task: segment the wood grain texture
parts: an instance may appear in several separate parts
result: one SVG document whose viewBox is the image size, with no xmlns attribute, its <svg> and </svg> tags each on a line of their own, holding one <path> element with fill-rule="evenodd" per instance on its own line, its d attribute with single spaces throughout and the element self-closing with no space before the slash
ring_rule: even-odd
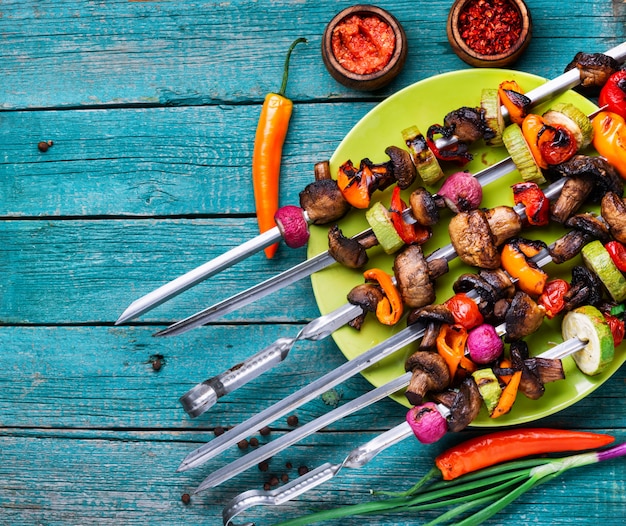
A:
<svg viewBox="0 0 626 526">
<path fill-rule="evenodd" d="M 406 409 L 388 398 L 330 426 L 272 459 L 269 474 L 254 468 L 184 506 L 180 495 L 193 490 L 210 471 L 244 454 L 235 447 L 195 471 L 175 473 L 184 455 L 214 437 L 216 426 L 231 427 L 346 361 L 332 340 L 298 343 L 286 361 L 269 374 L 227 396 L 209 413 L 190 420 L 177 399 L 194 385 L 238 363 L 280 337 L 293 336 L 318 313 L 309 280 L 290 286 L 266 303 L 253 304 L 217 322 L 175 338 L 153 338 L 155 330 L 303 261 L 307 251 L 282 248 L 272 262 L 259 254 L 148 313 L 129 326 L 112 325 L 128 302 L 257 234 L 249 172 L 254 132 L 264 94 L 278 88 L 285 50 L 296 37 L 307 36 L 309 44 L 294 51 L 287 94 L 296 104 L 283 156 L 281 203 L 297 204 L 299 191 L 311 180 L 313 163 L 329 157 L 349 130 L 381 100 L 408 85 L 437 74 L 469 67 L 454 55 L 446 39 L 445 22 L 451 1 L 382 0 L 376 4 L 391 11 L 403 24 L 409 40 L 409 55 L 403 72 L 391 85 L 375 93 L 354 92 L 336 83 L 325 70 L 319 53 L 323 27 L 343 7 L 332 1 L 123 1 L 96 2 L 0 0 L 0 302 L 0 525 L 219 525 L 225 503 L 242 490 L 261 487 L 271 473 L 295 475 L 297 466 L 341 461 L 349 450 L 402 421 Z M 527 0 L 534 22 L 533 42 L 515 68 L 546 77 L 556 77 L 577 50 L 602 51 L 626 40 L 626 4 L 618 0 L 600 2 Z M 626 463 L 615 461 L 572 472 L 524 496 L 487 524 L 624 524 Z M 359 470 L 344 470 L 335 481 L 278 508 L 255 508 L 244 515 L 263 526 L 316 509 L 370 500 L 369 489 L 405 489 L 430 468 L 433 457 L 447 446 L 484 431 L 471 428 L 428 447 L 407 439 Z M 539 425 L 609 432 L 626 441 L 626 373 L 623 367 L 603 387 L 570 408 L 540 421 Z M 410 525 L 428 520 L 402 516 L 345 519 L 340 524 Z M 359 375 L 336 387 L 342 404 L 354 399 L 370 387 Z M 319 396 L 296 411 L 302 425 L 331 409 Z M 270 440 L 291 431 L 284 417 L 271 424 Z M 55 143 L 45 154 L 36 148 L 41 139 Z M 152 368 L 155 355 L 163 361 L 160 371 Z"/>
</svg>

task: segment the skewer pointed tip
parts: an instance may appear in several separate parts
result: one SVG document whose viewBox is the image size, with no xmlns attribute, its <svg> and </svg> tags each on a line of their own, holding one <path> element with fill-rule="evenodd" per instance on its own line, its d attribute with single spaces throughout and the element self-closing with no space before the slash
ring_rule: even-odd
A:
<svg viewBox="0 0 626 526">
<path fill-rule="evenodd" d="M 187 471 L 191 467 L 185 458 L 181 463 L 176 470 L 177 473 Z"/>
</svg>

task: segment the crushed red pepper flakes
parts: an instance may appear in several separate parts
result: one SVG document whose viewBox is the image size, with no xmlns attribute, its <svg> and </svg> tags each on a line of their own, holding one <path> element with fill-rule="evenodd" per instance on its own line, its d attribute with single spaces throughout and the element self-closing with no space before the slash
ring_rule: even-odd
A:
<svg viewBox="0 0 626 526">
<path fill-rule="evenodd" d="M 522 31 L 522 18 L 517 8 L 508 0 L 474 0 L 473 2 L 469 2 L 459 15 L 459 33 L 468 46 L 478 53 L 489 56 L 502 54 L 509 50 L 519 39 Z"/>
</svg>

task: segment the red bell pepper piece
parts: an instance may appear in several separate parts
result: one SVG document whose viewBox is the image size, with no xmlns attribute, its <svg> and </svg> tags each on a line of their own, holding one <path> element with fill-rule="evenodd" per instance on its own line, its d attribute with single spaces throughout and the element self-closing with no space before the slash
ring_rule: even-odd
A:
<svg viewBox="0 0 626 526">
<path fill-rule="evenodd" d="M 598 101 L 600 107 L 608 106 L 607 110 L 626 118 L 626 70 L 620 70 L 611 75 L 601 90 Z"/>
<path fill-rule="evenodd" d="M 619 270 L 626 273 L 626 246 L 618 241 L 613 240 L 605 244 L 605 248 L 609 253 L 613 261 Z"/>
<path fill-rule="evenodd" d="M 619 346 L 623 340 L 626 333 L 626 330 L 624 321 L 610 314 L 605 312 L 603 314 L 608 324 L 612 334 L 614 342 L 615 347 Z"/>
<path fill-rule="evenodd" d="M 537 226 L 544 226 L 549 223 L 550 203 L 543 192 L 535 182 L 523 182 L 512 185 L 514 200 L 515 204 L 523 204 L 526 209 L 526 220 L 530 225 Z"/>
<path fill-rule="evenodd" d="M 431 230 L 427 227 L 423 226 L 418 223 L 408 223 L 403 218 L 403 212 L 407 207 L 406 203 L 401 198 L 400 189 L 397 185 L 393 191 L 390 206 L 389 213 L 393 226 L 400 237 L 405 244 L 423 244 L 431 237 Z"/>
</svg>

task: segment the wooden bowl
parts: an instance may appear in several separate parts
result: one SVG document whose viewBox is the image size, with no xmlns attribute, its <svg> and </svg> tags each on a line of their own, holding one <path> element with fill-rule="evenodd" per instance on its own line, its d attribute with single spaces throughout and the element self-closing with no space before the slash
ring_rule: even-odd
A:
<svg viewBox="0 0 626 526">
<path fill-rule="evenodd" d="M 517 39 L 502 49 L 494 49 L 487 54 L 477 45 L 471 46 L 472 41 L 462 35 L 460 28 L 464 15 L 469 7 L 476 4 L 479 0 L 456 0 L 450 9 L 447 25 L 447 31 L 448 39 L 455 53 L 465 62 L 475 67 L 501 67 L 513 64 L 523 53 L 531 40 L 532 28 L 532 21 L 530 12 L 523 0 L 508 0 L 509 4 L 513 7 L 519 16 L 519 34 Z M 497 41 L 502 45 L 502 37 Z"/>
<path fill-rule="evenodd" d="M 373 91 L 381 88 L 393 80 L 401 71 L 406 60 L 407 52 L 407 41 L 405 33 L 402 27 L 395 17 L 388 12 L 378 7 L 370 5 L 356 5 L 340 11 L 329 23 L 324 32 L 322 40 L 322 57 L 325 65 L 332 77 L 343 85 L 356 90 L 365 91 Z M 377 17 L 391 28 L 395 37 L 395 45 L 389 61 L 383 67 L 371 73 L 361 74 L 353 72 L 342 65 L 333 51 L 333 33 L 338 25 L 354 15 L 364 18 L 371 16 Z"/>
</svg>

